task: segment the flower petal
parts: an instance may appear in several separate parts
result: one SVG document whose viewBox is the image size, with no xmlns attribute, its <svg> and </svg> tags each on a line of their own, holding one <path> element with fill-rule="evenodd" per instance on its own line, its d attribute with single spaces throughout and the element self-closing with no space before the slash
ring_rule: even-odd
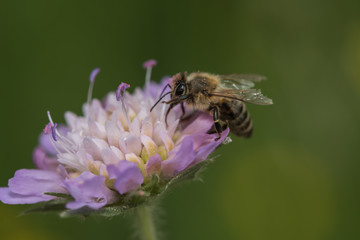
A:
<svg viewBox="0 0 360 240">
<path fill-rule="evenodd" d="M 149 116 L 145 118 L 144 119 L 142 122 L 141 134 L 144 135 L 146 135 L 151 138 L 153 133 L 153 128 L 151 116 L 150 118 Z"/>
<path fill-rule="evenodd" d="M 192 135 L 198 133 L 206 133 L 212 127 L 214 123 L 212 118 L 209 113 L 203 112 L 200 113 L 195 115 L 195 120 L 191 118 L 188 121 L 190 124 L 183 130 L 182 135 Z"/>
<path fill-rule="evenodd" d="M 9 187 L 12 192 L 17 194 L 26 195 L 40 195 L 47 192 L 51 192 L 64 193 L 66 192 L 62 185 L 62 180 L 63 180 L 61 176 L 55 172 L 51 171 L 30 169 L 23 169 L 16 171 L 15 176 L 9 180 Z"/>
<path fill-rule="evenodd" d="M 114 188 L 121 194 L 122 194 L 135 190 L 140 187 L 143 182 L 143 176 L 137 166 L 137 163 L 133 162 L 125 161 L 120 161 L 117 166 L 113 165 L 108 166 L 107 168 L 110 179 L 115 179 Z"/>
<path fill-rule="evenodd" d="M 6 204 L 31 204 L 40 202 L 49 201 L 56 198 L 56 197 L 48 195 L 24 195 L 18 194 L 11 192 L 10 188 L 6 187 L 1 187 L 0 190 L 0 201 Z"/>
<path fill-rule="evenodd" d="M 65 119 L 70 129 L 77 129 L 78 119 L 78 117 L 73 113 L 69 111 L 68 111 L 66 112 L 65 113 Z"/>
<path fill-rule="evenodd" d="M 56 169 L 59 164 L 57 161 L 58 160 L 54 157 L 48 157 L 44 150 L 40 147 L 36 147 L 33 153 L 33 161 L 35 165 L 38 169 L 46 170 L 50 170 L 55 171 Z"/>
<path fill-rule="evenodd" d="M 146 135 L 142 135 L 141 137 L 141 141 L 145 148 L 147 152 L 148 156 L 152 156 L 153 155 L 157 152 L 157 148 L 158 148 L 156 144 L 151 138 Z"/>
<path fill-rule="evenodd" d="M 206 159 L 209 155 L 210 154 L 223 142 L 229 133 L 229 128 L 228 128 L 222 132 L 221 137 L 219 140 L 215 141 L 215 140 L 218 136 L 218 134 L 214 134 L 208 135 L 210 139 L 210 143 L 209 141 L 206 145 L 200 147 L 197 151 L 196 155 L 195 160 L 192 164 L 196 164 Z"/>
<path fill-rule="evenodd" d="M 107 136 L 107 137 L 109 144 L 117 147 L 119 146 L 118 144 L 120 136 L 121 136 L 119 128 L 112 122 L 110 121 L 106 121 L 105 125 Z"/>
<path fill-rule="evenodd" d="M 168 152 L 169 152 L 173 149 L 175 145 L 173 141 L 168 134 L 164 131 L 162 131 L 161 133 L 160 131 L 160 136 Z"/>
<path fill-rule="evenodd" d="M 39 141 L 40 145 L 44 151 L 50 154 L 55 155 L 57 154 L 57 152 L 51 143 L 50 138 L 49 140 L 49 135 L 42 133 L 41 134 L 39 138 Z"/>
<path fill-rule="evenodd" d="M 161 169 L 161 167 L 162 163 L 161 158 L 159 154 L 156 154 L 149 158 L 149 159 L 146 165 L 146 170 L 148 174 L 148 176 L 152 176 L 155 173 L 160 173 Z"/>
<path fill-rule="evenodd" d="M 136 116 L 135 120 L 134 118 L 130 125 L 130 130 L 136 137 L 140 137 L 140 122 L 138 118 Z"/>
<path fill-rule="evenodd" d="M 140 155 L 142 149 L 142 145 L 140 141 L 135 135 L 131 134 L 127 135 L 127 136 L 120 138 L 119 143 L 121 151 L 127 154 L 128 153 L 133 153 L 137 155 Z"/>
<path fill-rule="evenodd" d="M 9 188 L 0 188 L 0 201 L 9 204 L 30 204 L 39 202 L 48 201 L 56 198 L 56 197 L 44 194 L 48 192 L 62 193 L 66 193 L 62 183 L 62 177 L 55 172 L 42 170 L 35 170 L 21 169 L 16 172 L 14 177 L 9 180 Z"/>
<path fill-rule="evenodd" d="M 65 180 L 65 185 L 71 195 L 74 197 L 75 201 L 67 203 L 66 207 L 70 209 L 78 209 L 86 206 L 93 209 L 98 209 L 108 204 L 115 202 L 116 198 L 116 194 L 105 186 L 105 177 L 103 176 L 95 175 L 89 172 L 84 172 L 78 177 L 74 178 Z"/>
<path fill-rule="evenodd" d="M 105 164 L 109 165 L 112 164 L 116 164 L 123 159 L 122 157 L 122 159 L 117 156 L 113 151 L 111 148 L 106 148 L 102 150 L 102 158 Z M 115 148 L 114 146 L 113 148 Z"/>
<path fill-rule="evenodd" d="M 194 141 L 193 137 L 192 136 L 188 136 L 183 139 L 183 140 L 180 146 L 180 147 L 175 148 L 170 154 L 176 154 L 170 159 L 166 160 L 162 162 L 162 172 L 164 176 L 165 177 L 169 178 L 174 176 L 178 173 L 186 168 L 192 163 L 195 158 L 195 154 L 193 149 Z"/>
<path fill-rule="evenodd" d="M 90 154 L 93 158 L 97 160 L 101 160 L 102 158 L 101 153 L 101 149 L 108 147 L 108 145 L 104 140 L 96 138 L 85 137 L 83 141 L 83 147 L 86 152 Z"/>
<path fill-rule="evenodd" d="M 99 122 L 94 121 L 91 119 L 90 118 L 88 122 L 89 128 L 89 130 L 92 136 L 95 136 L 101 139 L 106 139 L 107 135 L 106 134 L 105 126 L 104 125 L 99 123 Z"/>
</svg>

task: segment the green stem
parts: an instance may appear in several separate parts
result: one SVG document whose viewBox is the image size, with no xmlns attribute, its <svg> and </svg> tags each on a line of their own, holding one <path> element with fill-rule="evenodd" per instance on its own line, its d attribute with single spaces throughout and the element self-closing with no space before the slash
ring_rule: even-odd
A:
<svg viewBox="0 0 360 240">
<path fill-rule="evenodd" d="M 136 212 L 137 210 L 137 219 L 138 227 L 140 228 L 140 232 L 139 232 L 141 240 L 157 240 L 157 237 L 155 227 L 151 213 L 151 208 L 147 205 L 142 205 L 137 207 Z"/>
</svg>

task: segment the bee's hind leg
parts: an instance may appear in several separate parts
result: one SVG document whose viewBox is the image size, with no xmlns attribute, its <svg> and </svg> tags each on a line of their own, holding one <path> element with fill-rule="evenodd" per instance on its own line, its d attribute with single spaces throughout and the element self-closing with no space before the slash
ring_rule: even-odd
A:
<svg viewBox="0 0 360 240">
<path fill-rule="evenodd" d="M 216 107 L 214 107 L 213 110 L 213 117 L 215 129 L 218 134 L 218 137 L 214 140 L 217 141 L 221 138 L 222 128 L 221 124 L 220 124 L 218 108 Z"/>
<path fill-rule="evenodd" d="M 226 120 L 225 124 L 222 125 L 222 131 L 226 130 L 229 126 L 229 122 L 230 121 Z"/>
</svg>

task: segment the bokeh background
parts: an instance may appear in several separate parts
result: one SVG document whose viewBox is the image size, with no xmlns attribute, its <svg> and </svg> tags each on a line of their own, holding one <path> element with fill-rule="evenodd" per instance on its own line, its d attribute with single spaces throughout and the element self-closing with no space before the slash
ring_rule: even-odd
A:
<svg viewBox="0 0 360 240">
<path fill-rule="evenodd" d="M 256 73 L 266 75 L 269 79 L 257 86 L 275 102 L 273 106 L 248 106 L 254 121 L 255 129 L 253 137 L 249 140 L 233 137 L 233 142 L 216 151 L 216 160 L 203 174 L 204 181 L 184 185 L 166 196 L 160 204 L 158 216 L 166 239 L 240 239 L 244 240 L 283 239 L 360 239 L 359 207 L 360 124 L 360 1 L 338 0 L 168 1 L 13 1 L 1 0 L 0 5 L 0 67 L 1 151 L 0 185 L 4 187 L 17 169 L 33 167 L 31 157 L 39 133 L 47 122 L 45 111 L 49 109 L 58 122 L 63 121 L 63 113 L 68 110 L 81 114 L 81 106 L 86 99 L 89 72 L 97 66 L 102 69 L 95 86 L 94 97 L 101 98 L 109 91 L 113 91 L 122 80 L 134 86 L 143 86 L 145 73 L 140 64 L 150 58 L 158 59 L 158 65 L 153 71 L 153 79 L 158 81 L 164 76 L 178 72 L 199 70 L 217 73 Z M 60 219 L 55 214 L 18 216 L 27 206 L 10 206 L 0 203 L 0 239 L 68 239 L 132 239 L 133 222 L 130 217 L 118 217 L 111 220 L 92 218 L 82 221 L 78 219 Z"/>
</svg>

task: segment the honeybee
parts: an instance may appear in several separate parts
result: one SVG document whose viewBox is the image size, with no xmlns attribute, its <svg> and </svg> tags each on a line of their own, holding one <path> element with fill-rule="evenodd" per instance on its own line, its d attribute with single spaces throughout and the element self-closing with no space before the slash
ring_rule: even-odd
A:
<svg viewBox="0 0 360 240">
<path fill-rule="evenodd" d="M 163 90 L 158 101 L 152 106 L 151 111 L 166 95 L 171 94 L 171 100 L 162 102 L 170 105 L 166 114 L 165 121 L 172 108 L 181 103 L 183 117 L 185 113 L 184 103 L 196 110 L 206 111 L 213 115 L 214 128 L 218 135 L 216 140 L 220 139 L 221 133 L 228 126 L 231 132 L 238 136 L 247 138 L 252 135 L 253 127 L 252 121 L 244 103 L 250 103 L 260 105 L 269 105 L 273 103 L 272 100 L 266 97 L 262 94 L 260 89 L 252 89 L 255 82 L 260 82 L 266 78 L 260 75 L 244 74 L 216 75 L 204 72 L 194 72 L 189 75 L 185 72 L 176 74 L 172 78 L 172 85 L 168 84 Z M 163 94 L 167 87 L 171 87 L 171 91 Z"/>
</svg>

